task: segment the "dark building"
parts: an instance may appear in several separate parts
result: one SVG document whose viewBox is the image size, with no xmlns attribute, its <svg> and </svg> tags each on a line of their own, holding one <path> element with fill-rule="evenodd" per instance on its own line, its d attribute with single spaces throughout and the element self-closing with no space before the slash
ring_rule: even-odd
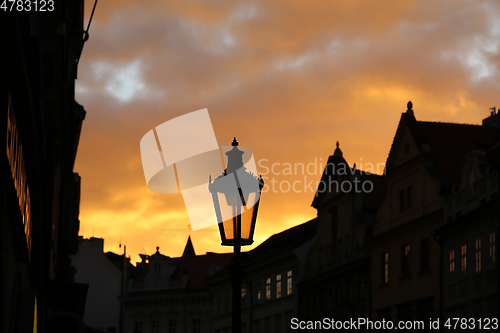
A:
<svg viewBox="0 0 500 333">
<path fill-rule="evenodd" d="M 193 332 L 204 333 L 212 332 L 212 294 L 210 289 L 205 283 L 205 279 L 228 266 L 234 254 L 224 254 L 208 253 L 204 255 L 196 255 L 190 238 L 189 238 L 182 257 L 171 258 L 160 253 L 159 246 L 153 255 L 140 254 L 142 260 L 130 273 L 130 278 L 125 292 L 120 298 L 122 313 L 122 326 L 121 331 L 125 333 Z"/>
<path fill-rule="evenodd" d="M 483 319 L 482 325 L 490 326 L 486 318 L 498 318 L 498 259 L 497 240 L 500 223 L 499 200 L 500 141 L 493 146 L 488 145 L 469 151 L 463 156 L 458 169 L 459 175 L 458 181 L 451 189 L 444 201 L 444 225 L 439 230 L 439 237 L 442 247 L 442 314 L 445 320 L 449 318 L 468 318 Z M 484 126 L 500 128 L 500 116 L 494 111 L 489 118 L 482 121 Z M 481 322 L 476 321 L 477 329 Z M 455 325 L 452 320 L 450 324 Z"/>
<path fill-rule="evenodd" d="M 323 320 L 323 318 L 334 318 L 338 320 L 350 320 L 350 318 L 370 318 L 370 262 L 369 249 L 366 245 L 366 239 L 372 235 L 372 228 L 376 218 L 377 209 L 385 190 L 382 176 L 362 171 L 349 167 L 337 142 L 337 147 L 326 165 L 312 206 L 317 209 L 317 239 L 310 253 L 305 278 L 299 285 L 299 319 L 310 321 Z M 364 331 L 363 327 L 358 331 Z"/>
<path fill-rule="evenodd" d="M 291 332 L 290 321 L 298 316 L 298 284 L 303 280 L 307 273 L 307 260 L 310 249 L 316 239 L 316 229 L 317 221 L 315 219 L 273 235 L 253 250 L 242 253 L 241 264 L 244 269 L 242 291 L 241 333 L 277 332 Z M 230 333 L 232 328 L 231 314 L 232 304 L 232 287 L 229 270 L 227 268 L 208 278 L 207 283 L 211 290 L 213 297 L 212 310 L 212 331 L 216 333 Z"/>
<path fill-rule="evenodd" d="M 74 270 L 70 264 L 70 256 L 77 251 L 79 222 L 80 178 L 73 170 L 85 109 L 75 101 L 74 91 L 78 60 L 84 43 L 83 14 L 83 1 L 77 0 L 59 1 L 45 12 L 1 12 L 0 28 L 2 51 L 0 55 L 0 102 L 1 106 L 0 123 L 0 137 L 4 139 L 3 147 L 1 176 L 0 269 L 0 331 L 8 333 L 33 331 L 44 332 L 75 331 L 80 328 L 87 286 L 73 283 Z"/>
<path fill-rule="evenodd" d="M 376 320 L 391 320 L 396 326 L 398 321 L 422 321 L 425 325 L 425 330 L 429 330 L 429 318 L 440 318 L 443 302 L 442 296 L 448 286 L 441 286 L 442 269 L 450 262 L 442 263 L 441 244 L 446 243 L 446 251 L 453 249 L 452 243 L 461 242 L 467 230 L 475 230 L 486 238 L 487 226 L 480 232 L 472 226 L 473 221 L 469 219 L 461 229 L 455 229 L 456 237 L 445 233 L 440 237 L 435 231 L 443 225 L 444 218 L 456 218 L 459 211 L 465 208 L 460 192 L 464 190 L 461 163 L 472 152 L 488 150 L 498 139 L 498 130 L 494 127 L 446 123 L 417 121 L 410 101 L 408 109 L 401 117 L 386 164 L 386 173 L 387 193 L 383 202 L 378 211 L 372 237 L 369 242 L 371 250 L 372 290 L 372 318 Z M 485 167 L 481 165 L 482 156 L 473 153 L 468 160 L 467 173 L 474 163 L 478 170 Z M 444 202 L 453 202 L 456 215 L 451 211 L 443 215 Z M 445 299 L 447 306 L 456 306 Z M 475 237 L 479 234 L 474 233 L 469 237 Z M 468 246 L 474 246 L 471 239 Z"/>
</svg>

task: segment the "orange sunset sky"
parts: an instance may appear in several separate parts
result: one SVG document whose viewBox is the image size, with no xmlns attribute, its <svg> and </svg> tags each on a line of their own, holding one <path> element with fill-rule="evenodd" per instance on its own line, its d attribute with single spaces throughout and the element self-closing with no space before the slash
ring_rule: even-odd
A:
<svg viewBox="0 0 500 333">
<path fill-rule="evenodd" d="M 160 252 L 169 256 L 180 256 L 190 233 L 197 254 L 208 252 L 230 252 L 233 248 L 221 247 L 217 226 L 189 232 L 189 221 L 181 194 L 158 194 L 148 190 L 142 168 L 139 143 L 143 135 L 159 124 L 192 111 L 208 108 L 219 146 L 229 145 L 233 137 L 253 151 L 259 173 L 267 178 L 267 193 L 263 193 L 255 234 L 255 246 L 274 234 L 315 217 L 317 212 L 311 207 L 316 181 L 320 180 L 323 165 L 333 152 L 337 140 L 348 163 L 365 170 L 373 165 L 385 163 L 401 114 L 411 99 L 418 120 L 479 124 L 497 102 L 499 87 L 500 5 L 498 1 L 431 0 L 427 1 L 315 0 L 222 1 L 106 0 L 98 3 L 80 62 L 76 91 L 77 101 L 87 109 L 75 169 L 82 177 L 80 236 L 105 238 L 105 251 L 122 252 L 118 244 L 125 244 L 134 263 L 140 253 L 153 254 L 159 245 Z M 284 176 L 285 163 L 314 164 L 307 170 Z M 87 22 L 95 1 L 85 0 Z M 296 180 L 301 193 L 286 190 Z M 265 171 L 275 163 L 275 174 Z M 312 181 L 314 191 L 304 185 Z"/>
</svg>

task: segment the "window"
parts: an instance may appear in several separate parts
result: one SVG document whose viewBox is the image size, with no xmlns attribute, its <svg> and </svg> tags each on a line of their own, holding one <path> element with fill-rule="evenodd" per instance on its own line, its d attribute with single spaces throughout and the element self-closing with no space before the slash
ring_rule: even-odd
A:
<svg viewBox="0 0 500 333">
<path fill-rule="evenodd" d="M 266 299 L 269 300 L 271 299 L 271 278 L 267 278 L 266 281 Z"/>
<path fill-rule="evenodd" d="M 281 274 L 277 274 L 276 277 L 276 298 L 280 298 L 282 295 L 282 293 Z"/>
<path fill-rule="evenodd" d="M 282 318 L 281 314 L 279 314 L 274 316 L 274 333 L 281 333 L 282 331 Z"/>
<path fill-rule="evenodd" d="M 256 294 L 257 304 L 261 299 L 262 298 L 261 295 L 260 282 L 256 282 L 255 286 Z"/>
<path fill-rule="evenodd" d="M 293 276 L 292 275 L 292 270 L 288 270 L 290 271 L 287 271 L 287 295 L 293 294 L 292 293 L 292 280 Z"/>
<path fill-rule="evenodd" d="M 242 285 L 241 294 L 241 301 L 242 307 L 246 305 L 247 291 L 247 289 L 245 285 L 243 287 Z"/>
<path fill-rule="evenodd" d="M 430 269 L 430 265 L 429 246 L 429 238 L 425 238 L 420 240 L 420 271 L 422 272 Z"/>
<path fill-rule="evenodd" d="M 389 281 L 389 254 L 388 252 L 384 252 L 381 257 L 382 269 L 382 283 L 388 283 Z"/>
<path fill-rule="evenodd" d="M 450 250 L 449 255 L 449 269 L 450 273 L 451 273 L 455 272 L 455 252 L 454 250 Z"/>
<path fill-rule="evenodd" d="M 159 333 L 159 322 L 158 320 L 155 320 L 151 321 L 151 333 Z"/>
<path fill-rule="evenodd" d="M 171 319 L 169 320 L 168 321 L 168 333 L 177 333 L 177 329 L 175 328 L 177 328 L 176 321 L 175 319 Z"/>
<path fill-rule="evenodd" d="M 403 189 L 401 190 L 400 191 L 400 213 L 404 212 L 405 210 L 405 190 Z"/>
<path fill-rule="evenodd" d="M 461 246 L 461 271 L 464 273 L 466 273 L 467 264 L 466 257 L 466 244 L 465 244 Z"/>
<path fill-rule="evenodd" d="M 409 261 L 410 249 L 410 245 L 408 244 L 409 245 L 405 245 L 402 247 L 401 260 L 401 273 L 402 277 L 406 277 L 410 275 L 410 266 Z"/>
<path fill-rule="evenodd" d="M 192 319 L 192 333 L 201 333 L 201 320 L 198 318 L 194 318 L 196 319 Z"/>
<path fill-rule="evenodd" d="M 490 232 L 489 237 L 489 253 L 490 263 L 491 267 L 494 267 L 495 263 L 496 246 L 495 245 L 495 232 Z"/>
<path fill-rule="evenodd" d="M 134 324 L 134 332 L 136 333 L 140 333 L 144 332 L 142 330 L 143 324 L 142 326 L 142 321 L 136 321 Z"/>
<path fill-rule="evenodd" d="M 399 194 L 400 212 L 401 213 L 412 208 L 413 206 L 413 190 L 412 186 L 408 186 L 407 188 L 400 190 Z"/>
<path fill-rule="evenodd" d="M 264 329 L 264 333 L 271 333 L 271 317 L 266 317 L 265 319 L 264 317 L 263 323 Z"/>
<path fill-rule="evenodd" d="M 255 320 L 254 323 L 254 332 L 256 333 L 260 333 L 261 331 L 261 320 Z"/>
<path fill-rule="evenodd" d="M 413 191 L 412 186 L 408 186 L 410 187 L 407 187 L 406 192 L 407 201 L 406 202 L 406 209 L 411 209 L 413 205 Z"/>
<path fill-rule="evenodd" d="M 481 270 L 481 239 L 480 237 L 475 239 L 475 270 L 476 272 L 480 272 Z"/>
</svg>

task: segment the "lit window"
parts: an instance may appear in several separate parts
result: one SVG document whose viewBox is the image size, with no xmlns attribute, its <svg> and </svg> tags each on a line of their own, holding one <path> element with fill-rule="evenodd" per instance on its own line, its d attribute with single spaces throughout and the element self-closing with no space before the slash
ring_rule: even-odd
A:
<svg viewBox="0 0 500 333">
<path fill-rule="evenodd" d="M 247 290 L 246 286 L 242 286 L 241 293 L 241 302 L 242 306 L 245 306 L 246 304 L 246 300 Z"/>
<path fill-rule="evenodd" d="M 267 278 L 266 281 L 266 298 L 267 300 L 271 299 L 271 278 Z"/>
<path fill-rule="evenodd" d="M 382 265 L 382 279 L 383 283 L 388 283 L 389 281 L 389 253 L 387 252 L 382 254 L 382 261 L 381 259 Z"/>
<path fill-rule="evenodd" d="M 276 275 L 276 298 L 280 298 L 282 294 L 282 291 L 281 274 L 277 274 L 279 275 Z"/>
<path fill-rule="evenodd" d="M 411 275 L 410 274 L 410 265 L 409 260 L 410 250 L 410 246 L 409 244 L 402 246 L 401 261 L 401 274 L 403 277 Z"/>
<path fill-rule="evenodd" d="M 450 273 L 453 273 L 455 270 L 455 252 L 454 250 L 450 250 L 449 257 L 449 269 Z"/>
<path fill-rule="evenodd" d="M 480 272 L 481 270 L 481 239 L 480 237 L 475 240 L 475 268 L 476 272 Z"/>
<path fill-rule="evenodd" d="M 287 273 L 287 295 L 293 294 L 292 293 L 292 278 L 293 278 L 292 274 L 292 270 L 289 270 Z"/>
<path fill-rule="evenodd" d="M 461 246 L 461 269 L 463 273 L 466 273 L 466 268 L 467 263 L 466 259 L 466 244 L 465 244 Z"/>
</svg>

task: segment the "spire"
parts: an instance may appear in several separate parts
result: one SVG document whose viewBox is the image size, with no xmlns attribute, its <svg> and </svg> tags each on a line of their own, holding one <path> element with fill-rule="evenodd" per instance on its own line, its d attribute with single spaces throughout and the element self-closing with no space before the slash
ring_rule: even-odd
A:
<svg viewBox="0 0 500 333">
<path fill-rule="evenodd" d="M 334 155 L 332 156 L 339 157 L 343 157 L 343 154 L 339 147 L 339 143 L 337 140 L 336 144 L 336 148 L 334 152 Z"/>
<path fill-rule="evenodd" d="M 190 236 L 189 235 L 187 243 L 184 250 L 182 257 L 189 256 L 194 256 L 196 255 L 195 252 Z"/>
<path fill-rule="evenodd" d="M 406 113 L 409 115 L 414 117 L 414 113 L 413 108 L 412 110 L 413 105 L 411 101 L 410 100 L 407 104 L 407 109 Z"/>
</svg>

